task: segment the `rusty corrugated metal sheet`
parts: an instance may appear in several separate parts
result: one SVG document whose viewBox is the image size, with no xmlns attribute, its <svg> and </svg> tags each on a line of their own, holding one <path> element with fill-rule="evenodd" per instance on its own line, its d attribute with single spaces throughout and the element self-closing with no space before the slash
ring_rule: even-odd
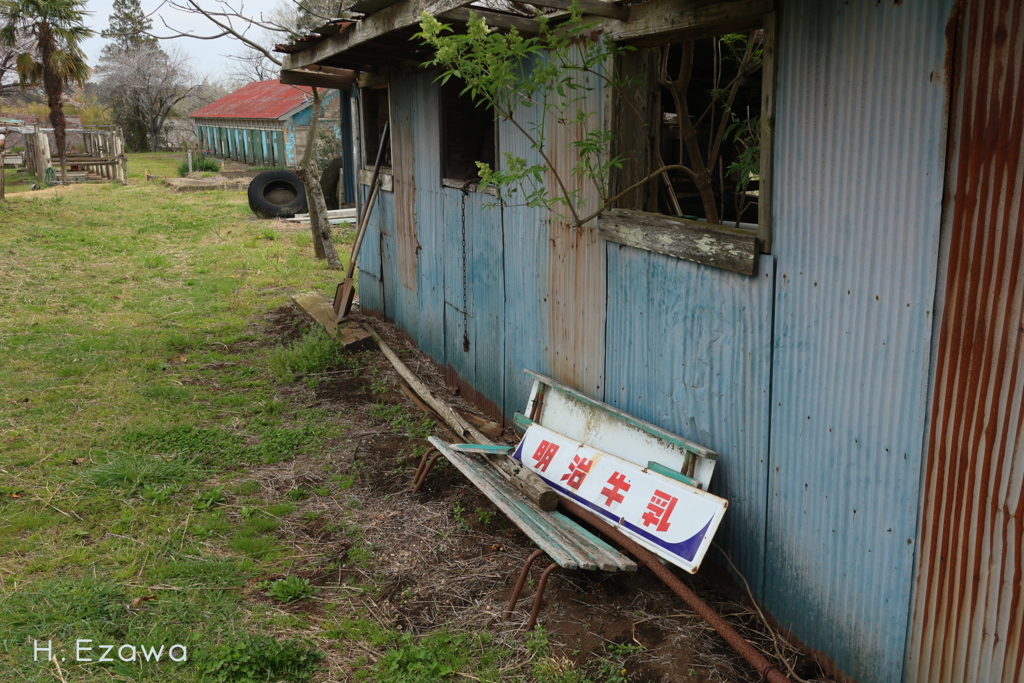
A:
<svg viewBox="0 0 1024 683">
<path fill-rule="evenodd" d="M 311 87 L 281 84 L 277 79 L 251 83 L 223 97 L 191 114 L 189 118 L 277 119 L 306 102 L 311 96 Z"/>
<path fill-rule="evenodd" d="M 386 315 L 414 339 L 418 337 L 417 263 L 419 254 L 416 245 L 416 177 L 415 179 L 416 138 L 414 125 L 417 119 L 412 77 L 407 75 L 394 78 L 389 97 L 391 112 L 391 136 L 393 188 L 391 195 L 393 211 L 388 220 L 380 223 L 381 237 L 382 279 Z M 390 194 L 381 190 L 380 195 Z"/>
<path fill-rule="evenodd" d="M 918 573 L 907 681 L 915 682 L 1024 682 L 1024 584 L 1024 453 L 1022 447 L 1024 372 L 1024 210 L 1021 206 L 1024 164 L 1024 7 L 1013 0 L 968 0 L 962 4 L 954 71 L 955 92 L 943 251 L 945 284 L 935 366 Z"/>
<path fill-rule="evenodd" d="M 549 232 L 547 243 L 550 251 L 547 263 L 550 289 L 547 305 L 549 311 L 548 344 L 548 366 L 551 377 L 599 399 L 604 396 L 604 376 L 606 285 L 606 249 L 593 221 L 582 229 L 574 229 L 564 217 L 548 217 Z M 587 131 L 582 124 L 568 125 L 560 121 L 573 121 L 580 111 L 591 112 L 590 125 L 599 128 L 603 125 L 604 105 L 604 90 L 596 76 L 590 75 L 584 83 L 590 90 L 568 92 L 574 103 L 546 117 L 548 122 L 546 152 L 562 181 L 570 191 L 579 192 L 578 212 L 581 217 L 590 214 L 598 208 L 601 199 L 591 181 L 573 178 L 572 168 L 580 162 L 579 153 L 573 143 L 583 138 Z M 553 196 L 558 186 L 554 172 L 548 170 L 548 184 Z M 560 207 L 558 211 L 568 217 L 568 207 Z"/>
<path fill-rule="evenodd" d="M 444 196 L 440 184 L 441 137 L 440 106 L 437 88 L 433 86 L 432 76 L 425 74 L 409 81 L 416 110 L 415 127 L 415 160 L 414 175 L 416 186 L 415 203 L 417 239 L 422 248 L 419 266 L 417 294 L 419 313 L 417 344 L 426 353 L 443 366 L 445 362 L 444 322 L 445 316 L 445 261 L 441 255 L 445 254 Z"/>
<path fill-rule="evenodd" d="M 829 653 L 845 674 L 866 683 L 892 683 L 902 677 L 909 622 L 932 330 L 932 314 L 937 274 L 945 150 L 947 91 L 944 75 L 945 29 L 953 1 L 905 0 L 901 3 L 787 0 L 781 17 L 778 72 L 773 253 L 777 261 L 765 579 L 766 604 L 776 619 L 810 647 Z"/>
</svg>

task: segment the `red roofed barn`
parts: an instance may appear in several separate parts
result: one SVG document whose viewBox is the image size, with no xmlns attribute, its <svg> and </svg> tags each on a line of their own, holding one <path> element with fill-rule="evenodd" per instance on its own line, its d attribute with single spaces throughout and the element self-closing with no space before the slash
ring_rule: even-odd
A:
<svg viewBox="0 0 1024 683">
<path fill-rule="evenodd" d="M 260 166 L 294 166 L 301 157 L 305 148 L 312 111 L 310 101 L 312 91 L 309 87 L 283 84 L 277 79 L 251 83 L 191 114 L 201 149 L 211 155 Z M 337 135 L 339 126 L 338 95 L 336 90 L 326 90 L 324 97 L 325 103 L 320 125 L 330 127 Z"/>
</svg>

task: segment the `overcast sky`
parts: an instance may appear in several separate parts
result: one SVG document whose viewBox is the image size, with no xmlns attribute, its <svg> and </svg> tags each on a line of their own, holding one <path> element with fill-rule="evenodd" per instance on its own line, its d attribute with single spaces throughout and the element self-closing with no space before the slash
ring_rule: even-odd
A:
<svg viewBox="0 0 1024 683">
<path fill-rule="evenodd" d="M 242 45 L 232 38 L 221 38 L 213 41 L 186 39 L 162 41 L 164 45 L 176 45 L 194 57 L 196 71 L 216 81 L 222 79 L 233 64 L 224 56 L 238 53 Z M 108 41 L 98 36 L 100 31 L 107 28 L 114 0 L 86 0 L 86 9 L 91 13 L 86 20 L 86 25 L 96 31 L 97 36 L 84 42 L 83 46 L 92 67 L 96 65 L 103 47 Z M 161 17 L 172 27 L 181 31 L 190 31 L 198 35 L 210 35 L 216 32 L 216 28 L 204 18 L 179 12 L 164 6 L 153 17 L 153 32 L 157 35 L 169 35 L 162 22 Z M 271 10 L 278 5 L 279 0 L 246 0 L 244 7 L 246 13 L 254 16 Z M 160 0 L 141 0 L 141 6 L 147 14 L 154 11 L 160 4 Z M 202 0 L 212 7 L 214 3 L 210 0 Z"/>
</svg>

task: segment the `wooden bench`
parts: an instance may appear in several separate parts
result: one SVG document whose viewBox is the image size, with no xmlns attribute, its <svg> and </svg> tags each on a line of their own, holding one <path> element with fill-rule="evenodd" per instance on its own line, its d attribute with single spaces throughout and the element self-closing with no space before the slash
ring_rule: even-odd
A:
<svg viewBox="0 0 1024 683">
<path fill-rule="evenodd" d="M 450 444 L 431 436 L 432 449 L 423 456 L 413 481 L 413 493 L 421 488 L 434 462 L 443 455 L 541 549 L 532 554 L 522 569 L 504 616 L 507 621 L 518 599 L 533 562 L 544 553 L 553 561 L 540 577 L 527 630 L 535 624 L 547 578 L 556 567 L 614 572 L 636 570 L 637 564 L 559 511 L 546 512 L 515 490 L 489 460 L 512 457 L 523 469 L 530 469 L 530 460 L 522 451 L 528 441 L 532 450 L 542 437 L 539 453 L 556 441 L 564 447 L 563 459 L 575 447 L 593 455 L 593 461 L 628 472 L 637 491 L 645 486 L 672 501 L 663 525 L 669 529 L 668 516 L 678 501 L 682 511 L 688 500 L 710 522 L 687 541 L 686 551 L 673 553 L 671 544 L 663 556 L 689 571 L 695 572 L 727 505 L 723 500 L 706 493 L 718 456 L 712 451 L 638 419 L 542 375 L 527 371 L 535 380 L 525 414 L 516 413 L 516 426 L 527 433 L 515 451 L 512 447 L 472 444 Z M 545 478 L 558 494 L 613 517 L 612 523 L 628 534 L 631 529 L 624 506 L 622 518 L 577 495 L 585 474 L 578 478 L 575 488 L 560 485 L 558 478 L 537 465 L 532 471 Z M 638 542 L 657 552 L 659 539 L 642 531 Z M 677 527 L 685 526 L 686 520 L 672 520 Z"/>
</svg>

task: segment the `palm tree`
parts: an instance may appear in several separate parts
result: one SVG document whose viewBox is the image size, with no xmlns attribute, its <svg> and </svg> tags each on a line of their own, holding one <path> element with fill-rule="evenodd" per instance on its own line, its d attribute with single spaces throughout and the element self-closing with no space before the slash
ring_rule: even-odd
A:
<svg viewBox="0 0 1024 683">
<path fill-rule="evenodd" d="M 67 183 L 65 159 L 66 155 L 66 122 L 63 110 L 63 93 L 73 81 L 83 86 L 90 74 L 85 55 L 79 44 L 94 33 L 83 24 L 86 13 L 83 0 L 0 0 L 0 45 L 14 47 L 18 36 L 29 36 L 35 49 L 18 54 L 16 66 L 22 88 L 31 85 L 42 85 L 45 91 L 59 156 L 63 183 Z"/>
</svg>

